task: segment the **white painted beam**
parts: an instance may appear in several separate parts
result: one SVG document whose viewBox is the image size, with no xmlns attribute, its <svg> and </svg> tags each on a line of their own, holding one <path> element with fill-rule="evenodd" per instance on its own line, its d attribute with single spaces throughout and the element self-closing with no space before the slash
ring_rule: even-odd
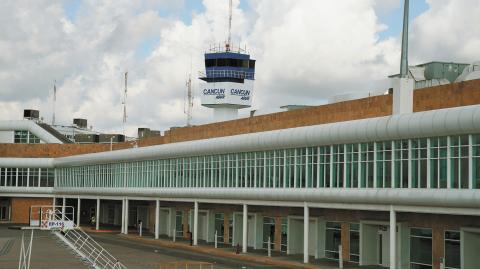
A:
<svg viewBox="0 0 480 269">
<path fill-rule="evenodd" d="M 248 240 L 247 234 L 248 236 L 248 206 L 247 204 L 243 204 L 243 224 L 242 229 L 243 227 L 242 238 L 242 251 L 243 253 L 247 253 L 247 249 L 248 243 L 247 238 Z"/>
<path fill-rule="evenodd" d="M 199 204 L 198 206 L 198 201 L 195 201 L 194 204 L 194 212 L 193 235 L 193 245 L 196 246 L 198 245 L 198 210 Z"/>
<path fill-rule="evenodd" d="M 304 235 L 303 258 L 303 263 L 307 264 L 309 261 L 309 208 L 307 204 L 305 202 L 304 209 Z"/>
<path fill-rule="evenodd" d="M 390 269 L 396 269 L 396 248 L 397 242 L 396 229 L 397 231 L 396 222 L 396 213 L 393 206 L 391 206 L 390 211 L 390 228 L 389 226 L 390 234 Z"/>
<path fill-rule="evenodd" d="M 159 234 L 160 216 L 160 202 L 157 198 L 156 203 L 155 220 L 155 239 L 159 239 Z"/>
</svg>

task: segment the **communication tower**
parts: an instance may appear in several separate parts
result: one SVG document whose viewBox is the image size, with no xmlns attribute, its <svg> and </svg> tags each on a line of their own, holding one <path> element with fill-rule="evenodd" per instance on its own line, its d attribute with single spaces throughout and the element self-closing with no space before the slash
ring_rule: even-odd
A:
<svg viewBox="0 0 480 269">
<path fill-rule="evenodd" d="M 124 94 L 122 102 L 123 108 L 123 133 L 125 136 L 125 126 L 127 119 L 127 112 L 126 108 L 127 96 L 127 92 L 128 76 L 128 72 L 125 72 L 124 75 Z"/>
<path fill-rule="evenodd" d="M 255 60 L 250 58 L 250 56 L 245 49 L 239 48 L 234 48 L 231 43 L 232 2 L 230 1 L 229 8 L 228 39 L 224 46 L 219 45 L 211 47 L 209 52 L 205 53 L 205 73 L 200 74 L 200 78 L 203 82 L 200 85 L 201 102 L 204 107 L 213 108 L 215 121 L 223 121 L 237 118 L 239 109 L 250 107 L 253 93 L 253 82 L 255 78 Z"/>
<path fill-rule="evenodd" d="M 187 117 L 187 121 L 186 124 L 187 126 L 191 126 L 192 116 L 193 104 L 192 84 L 191 75 L 190 73 L 188 79 L 186 83 L 187 91 L 185 103 L 184 112 L 185 113 Z"/>
</svg>

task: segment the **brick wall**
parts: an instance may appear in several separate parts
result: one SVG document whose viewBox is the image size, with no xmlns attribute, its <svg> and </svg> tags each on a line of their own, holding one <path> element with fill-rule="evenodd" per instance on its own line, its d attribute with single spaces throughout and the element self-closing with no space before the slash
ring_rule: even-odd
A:
<svg viewBox="0 0 480 269">
<path fill-rule="evenodd" d="M 25 224 L 29 224 L 29 217 L 30 207 L 34 205 L 52 205 L 53 198 L 11 198 L 11 204 L 12 210 L 11 221 L 12 223 Z"/>
<path fill-rule="evenodd" d="M 165 132 L 164 136 L 146 138 L 138 141 L 136 145 L 140 147 L 169 143 L 243 134 L 288 128 L 321 124 L 368 118 L 392 115 L 392 95 L 383 95 L 302 109 L 257 116 L 224 122 L 220 122 L 196 126 L 172 129 Z M 464 82 L 415 90 L 414 95 L 414 112 L 477 104 L 480 104 L 480 79 Z M 0 144 L 0 156 L 5 157 L 59 157 L 106 151 L 110 150 L 110 144 L 77 144 L 67 145 L 45 144 L 32 145 L 10 144 Z M 113 144 L 113 150 L 131 148 L 135 145 L 134 142 Z"/>
</svg>

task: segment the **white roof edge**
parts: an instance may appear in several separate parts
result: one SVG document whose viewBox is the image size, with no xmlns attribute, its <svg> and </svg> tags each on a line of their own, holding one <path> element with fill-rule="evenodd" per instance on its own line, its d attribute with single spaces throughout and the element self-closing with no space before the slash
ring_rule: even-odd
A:
<svg viewBox="0 0 480 269">
<path fill-rule="evenodd" d="M 349 203 L 353 204 L 357 203 L 420 206 L 433 206 L 467 208 L 478 208 L 480 201 L 480 194 L 477 190 L 459 189 L 370 189 L 315 188 L 286 189 L 264 188 L 68 188 L 56 187 L 54 193 L 61 194 L 118 196 L 123 195 L 129 195 L 142 197 L 200 199 L 242 200 L 268 201 L 295 201 L 329 203 Z"/>
<path fill-rule="evenodd" d="M 54 168 L 53 164 L 54 160 L 53 158 L 0 158 L 0 167 L 19 168 Z"/>
<path fill-rule="evenodd" d="M 0 131 L 14 131 L 16 130 L 29 131 L 46 143 L 55 144 L 62 144 L 62 141 L 61 141 L 34 122 L 27 120 L 6 120 L 4 121 L 0 121 Z"/>
<path fill-rule="evenodd" d="M 319 145 L 328 145 L 338 143 L 354 143 L 433 136 L 439 136 L 449 134 L 480 133 L 480 117 L 476 117 L 480 112 L 480 105 L 472 105 L 452 108 L 374 118 L 284 129 L 231 136 L 164 144 L 153 146 L 79 155 L 54 159 L 54 166 L 70 166 L 133 160 L 141 160 L 157 158 L 170 158 L 188 156 L 218 154 L 234 152 L 266 150 L 274 148 L 286 148 Z M 414 129 L 407 123 L 412 120 L 421 120 L 423 124 L 417 124 Z M 359 137 L 355 136 L 359 130 L 366 130 L 366 134 Z M 440 119 L 436 113 L 443 112 L 448 116 Z M 462 128 L 458 128 L 459 122 L 463 123 Z M 369 126 L 376 130 L 368 130 Z"/>
</svg>

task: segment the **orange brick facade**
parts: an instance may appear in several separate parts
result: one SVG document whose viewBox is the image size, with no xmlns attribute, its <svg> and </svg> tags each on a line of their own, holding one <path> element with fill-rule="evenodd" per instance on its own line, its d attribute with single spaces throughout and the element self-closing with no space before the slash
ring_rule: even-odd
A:
<svg viewBox="0 0 480 269">
<path fill-rule="evenodd" d="M 141 147 L 169 143 L 243 134 L 297 127 L 376 117 L 391 115 L 392 111 L 392 94 L 378 96 L 290 111 L 275 113 L 229 121 L 167 130 L 163 136 L 146 138 L 136 142 L 126 142 L 113 145 L 113 150 L 131 148 L 136 145 Z M 480 104 L 480 80 L 475 80 L 416 90 L 414 94 L 414 112 L 469 105 Z M 0 156 L 5 157 L 59 157 L 106 151 L 110 150 L 110 144 L 72 144 L 68 145 L 48 144 L 27 145 L 23 144 L 0 144 Z"/>
<path fill-rule="evenodd" d="M 30 207 L 36 205 L 52 205 L 53 198 L 11 198 L 11 206 L 12 210 L 11 221 L 12 223 L 25 224 L 29 223 L 29 217 Z"/>
</svg>

